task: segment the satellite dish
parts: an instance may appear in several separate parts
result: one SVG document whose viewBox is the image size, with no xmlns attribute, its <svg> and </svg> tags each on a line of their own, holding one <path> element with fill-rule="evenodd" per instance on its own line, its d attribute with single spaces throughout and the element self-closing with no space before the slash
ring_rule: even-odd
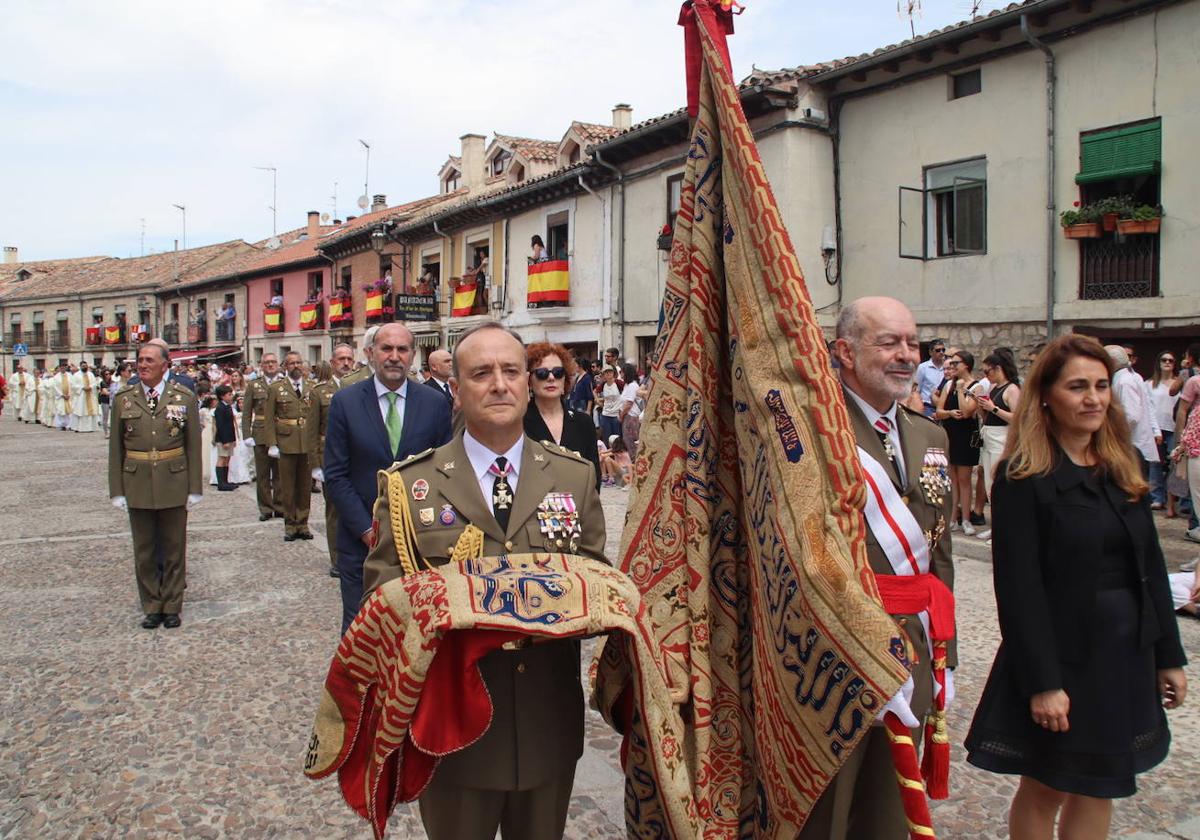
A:
<svg viewBox="0 0 1200 840">
<path fill-rule="evenodd" d="M 331 219 L 330 214 L 327 212 L 321 214 L 320 219 L 322 223 L 326 223 Z"/>
<path fill-rule="evenodd" d="M 274 250 L 279 248 L 281 244 L 281 241 L 278 236 L 274 236 L 267 241 L 266 246 L 269 249 Z"/>
<path fill-rule="evenodd" d="M 357 202 L 357 206 L 364 211 L 368 208 L 369 204 L 369 200 L 368 196 L 364 194 L 358 198 Z"/>
</svg>

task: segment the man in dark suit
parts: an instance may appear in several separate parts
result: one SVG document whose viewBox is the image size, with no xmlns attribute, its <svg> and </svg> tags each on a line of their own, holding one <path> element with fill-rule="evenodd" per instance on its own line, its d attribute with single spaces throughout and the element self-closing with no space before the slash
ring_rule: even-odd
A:
<svg viewBox="0 0 1200 840">
<path fill-rule="evenodd" d="M 834 350 L 858 449 L 867 454 L 859 459 L 869 477 L 873 464 L 881 481 L 889 485 L 880 497 L 894 501 L 892 523 L 911 513 L 912 527 L 923 535 L 925 546 L 913 545 L 912 557 L 927 558 L 928 572 L 952 590 L 954 576 L 948 527 L 952 504 L 948 468 L 946 432 L 923 414 L 898 404 L 909 393 L 920 355 L 915 320 L 905 304 L 889 297 L 870 297 L 845 305 L 839 319 Z M 800 836 L 801 840 L 846 840 L 850 838 L 904 840 L 909 834 L 885 731 L 877 724 L 852 752 L 815 806 Z M 909 727 L 922 722 L 934 703 L 934 684 L 929 643 L 920 616 L 889 610 L 910 639 L 916 660 L 903 699 Z M 868 506 L 866 536 L 867 559 L 877 578 L 909 572 L 902 566 L 899 572 L 882 543 L 896 544 L 895 536 L 880 540 Z M 947 647 L 946 666 L 951 669 L 956 666 L 956 648 L 952 639 Z M 914 744 L 920 743 L 919 727 L 912 730 Z"/>
<path fill-rule="evenodd" d="M 402 323 L 384 324 L 377 332 L 370 352 L 374 375 L 338 391 L 330 402 L 323 459 L 325 483 L 338 513 L 337 549 L 343 606 L 342 633 L 348 628 L 362 601 L 362 570 L 372 534 L 372 513 L 376 498 L 379 471 L 406 457 L 446 443 L 451 437 L 451 419 L 449 406 L 429 388 L 408 386 L 408 373 L 413 351 L 413 335 Z"/>
<path fill-rule="evenodd" d="M 428 366 L 431 377 L 425 380 L 425 384 L 441 394 L 453 413 L 454 397 L 450 384 L 452 369 L 452 358 L 449 352 L 441 348 L 432 352 L 428 358 Z"/>
</svg>

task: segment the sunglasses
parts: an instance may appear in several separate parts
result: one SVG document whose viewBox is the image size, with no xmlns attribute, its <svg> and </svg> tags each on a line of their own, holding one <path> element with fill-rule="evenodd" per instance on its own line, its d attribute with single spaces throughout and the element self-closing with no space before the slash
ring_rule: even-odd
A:
<svg viewBox="0 0 1200 840">
<path fill-rule="evenodd" d="M 1165 362 L 1174 363 L 1175 359 L 1169 356 L 1165 356 L 1160 358 L 1160 362 Z"/>
<path fill-rule="evenodd" d="M 931 353 L 945 353 L 945 347 L 935 347 L 931 349 Z"/>
<path fill-rule="evenodd" d="M 545 367 L 534 369 L 532 372 L 538 380 L 545 381 L 553 377 L 555 379 L 565 379 L 566 371 L 564 367 L 559 366 L 552 368 L 545 368 Z"/>
</svg>

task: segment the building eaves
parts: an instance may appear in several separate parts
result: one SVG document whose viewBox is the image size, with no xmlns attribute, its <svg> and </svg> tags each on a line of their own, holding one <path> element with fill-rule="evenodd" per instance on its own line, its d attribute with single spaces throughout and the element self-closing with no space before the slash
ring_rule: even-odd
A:
<svg viewBox="0 0 1200 840">
<path fill-rule="evenodd" d="M 319 240 L 318 249 L 324 254 L 343 249 L 348 246 L 358 244 L 354 240 L 369 236 L 371 231 L 377 226 L 390 224 L 401 218 L 405 218 L 465 195 L 467 191 L 464 186 L 455 192 L 430 196 L 360 216 Z"/>
</svg>

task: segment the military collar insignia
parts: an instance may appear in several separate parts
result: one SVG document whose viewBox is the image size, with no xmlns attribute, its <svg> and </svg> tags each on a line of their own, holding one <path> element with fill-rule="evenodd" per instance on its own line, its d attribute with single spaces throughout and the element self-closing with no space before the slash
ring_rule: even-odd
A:
<svg viewBox="0 0 1200 840">
<path fill-rule="evenodd" d="M 545 461 L 544 456 L 538 452 L 533 455 L 533 461 L 540 463 Z"/>
<path fill-rule="evenodd" d="M 442 469 L 446 471 L 453 470 L 455 467 L 455 461 L 451 461 L 444 463 Z"/>
</svg>

